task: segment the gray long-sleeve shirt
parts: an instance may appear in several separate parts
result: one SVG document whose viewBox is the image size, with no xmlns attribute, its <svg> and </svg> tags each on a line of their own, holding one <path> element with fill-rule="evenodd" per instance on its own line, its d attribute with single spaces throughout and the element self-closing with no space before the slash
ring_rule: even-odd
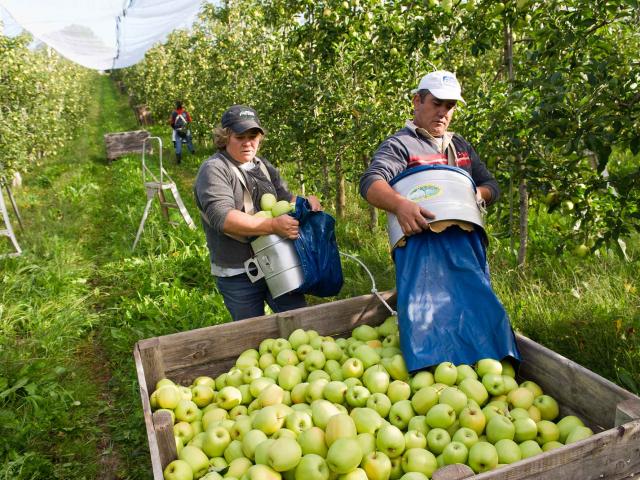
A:
<svg viewBox="0 0 640 480">
<path fill-rule="evenodd" d="M 198 172 L 194 187 L 194 192 L 198 207 L 208 221 L 202 221 L 212 264 L 225 269 L 239 269 L 244 267 L 244 262 L 252 256 L 250 244 L 241 242 L 230 237 L 224 233 L 223 228 L 227 216 L 231 210 L 244 210 L 244 193 L 242 184 L 233 170 L 230 161 L 240 169 L 247 168 L 249 165 L 236 162 L 217 153 L 203 162 Z M 290 200 L 292 195 L 288 190 L 277 169 L 268 161 L 256 158 L 254 162 L 254 168 L 259 168 L 256 162 L 263 162 L 267 168 L 271 182 L 275 188 L 277 200 Z"/>
<path fill-rule="evenodd" d="M 367 191 L 374 182 L 378 180 L 389 181 L 408 168 L 419 165 L 440 164 L 447 164 L 446 154 L 439 152 L 433 141 L 421 133 L 412 121 L 407 121 L 405 127 L 383 141 L 374 155 L 371 163 L 360 179 L 360 194 L 366 199 Z M 456 165 L 469 173 L 477 186 L 483 186 L 489 188 L 492 193 L 490 204 L 496 201 L 500 192 L 497 182 L 473 148 L 461 135 L 454 134 L 453 141 L 457 154 Z"/>
</svg>

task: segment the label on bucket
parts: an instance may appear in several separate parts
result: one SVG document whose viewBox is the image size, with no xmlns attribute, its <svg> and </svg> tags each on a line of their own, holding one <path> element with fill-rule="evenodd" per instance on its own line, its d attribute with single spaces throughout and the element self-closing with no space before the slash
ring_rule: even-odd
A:
<svg viewBox="0 0 640 480">
<path fill-rule="evenodd" d="M 428 183 L 416 186 L 410 190 L 407 196 L 408 199 L 415 202 L 419 202 L 433 198 L 439 196 L 442 192 L 441 187 L 437 185 Z"/>
</svg>

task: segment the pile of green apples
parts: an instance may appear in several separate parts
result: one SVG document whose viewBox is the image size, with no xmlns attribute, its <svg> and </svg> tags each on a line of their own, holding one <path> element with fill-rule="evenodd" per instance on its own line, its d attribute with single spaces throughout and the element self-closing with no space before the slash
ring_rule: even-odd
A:
<svg viewBox="0 0 640 480">
<path fill-rule="evenodd" d="M 291 203 L 286 200 L 277 201 L 276 196 L 270 193 L 266 193 L 261 196 L 260 203 L 261 210 L 255 213 L 253 216 L 265 218 L 272 218 L 287 214 L 288 213 L 295 210 L 295 203 Z"/>
<path fill-rule="evenodd" d="M 325 337 L 312 330 L 294 330 L 288 338 L 264 339 L 257 349 L 246 350 L 237 359 L 234 367 L 215 378 L 205 376 L 197 377 L 189 387 L 180 386 L 167 379 L 160 380 L 150 398 L 152 410 L 167 410 L 174 420 L 174 433 L 178 457 L 163 470 L 165 480 L 234 480 L 386 480 L 390 479 L 417 480 L 430 478 L 437 469 L 448 464 L 464 463 L 478 474 L 588 437 L 593 433 L 578 417 L 567 416 L 554 423 L 559 415 L 559 405 L 533 381 L 516 382 L 514 367 L 506 360 L 482 359 L 474 366 L 444 362 L 431 369 L 409 374 L 400 350 L 396 317 L 390 317 L 377 327 L 362 325 L 355 328 L 350 338 Z"/>
</svg>

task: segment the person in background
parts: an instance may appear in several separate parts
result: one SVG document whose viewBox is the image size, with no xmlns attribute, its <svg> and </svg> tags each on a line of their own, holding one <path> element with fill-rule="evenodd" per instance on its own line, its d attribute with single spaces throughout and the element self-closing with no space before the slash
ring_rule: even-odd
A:
<svg viewBox="0 0 640 480">
<path fill-rule="evenodd" d="M 171 113 L 170 120 L 170 124 L 172 128 L 172 140 L 176 154 L 176 162 L 180 165 L 182 157 L 182 144 L 186 143 L 188 149 L 191 153 L 195 153 L 192 141 L 192 135 L 190 129 L 190 125 L 192 121 L 191 117 L 188 111 L 185 110 L 181 101 L 176 101 L 175 106 L 175 110 Z"/>
<path fill-rule="evenodd" d="M 252 283 L 244 269 L 244 262 L 253 256 L 249 239 L 257 236 L 275 234 L 285 238 L 294 239 L 298 237 L 299 225 L 297 220 L 287 214 L 270 219 L 251 215 L 260 210 L 260 200 L 265 193 L 271 193 L 279 200 L 295 201 L 296 196 L 290 193 L 278 170 L 267 160 L 257 157 L 257 152 L 265 134 L 255 109 L 244 105 L 233 105 L 223 113 L 220 125 L 215 129 L 214 136 L 218 151 L 202 163 L 197 175 L 194 187 L 196 202 L 199 209 L 210 255 L 211 269 L 226 306 L 234 320 L 238 320 L 263 315 L 265 301 L 275 313 L 306 306 L 304 295 L 297 293 L 284 294 L 275 299 L 271 296 L 264 278 Z M 313 211 L 318 211 L 322 208 L 317 198 L 311 194 L 307 199 Z"/>
<path fill-rule="evenodd" d="M 388 182 L 408 168 L 423 165 L 451 165 L 461 168 L 470 174 L 476 185 L 478 200 L 484 201 L 486 205 L 493 203 L 499 197 L 499 188 L 496 181 L 471 145 L 459 134 L 447 132 L 459 100 L 463 103 L 460 84 L 453 73 L 446 71 L 436 71 L 426 75 L 421 79 L 417 88 L 411 92 L 414 111 L 412 120 L 408 120 L 403 128 L 385 140 L 374 154 L 372 161 L 360 180 L 360 195 L 371 204 L 396 215 L 404 235 L 409 236 L 420 233 L 429 228 L 428 220 L 435 218 L 432 213 L 417 203 L 409 200 L 393 190 Z"/>
</svg>

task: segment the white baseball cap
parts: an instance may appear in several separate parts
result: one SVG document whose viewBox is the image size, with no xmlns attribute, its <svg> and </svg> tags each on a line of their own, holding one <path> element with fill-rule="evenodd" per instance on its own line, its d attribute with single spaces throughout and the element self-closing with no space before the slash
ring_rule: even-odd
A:
<svg viewBox="0 0 640 480">
<path fill-rule="evenodd" d="M 438 71 L 432 72 L 422 77 L 417 88 L 411 91 L 412 95 L 414 95 L 420 90 L 427 89 L 437 98 L 443 100 L 458 100 L 466 104 L 461 95 L 461 87 L 454 73 L 442 70 Z"/>
</svg>

